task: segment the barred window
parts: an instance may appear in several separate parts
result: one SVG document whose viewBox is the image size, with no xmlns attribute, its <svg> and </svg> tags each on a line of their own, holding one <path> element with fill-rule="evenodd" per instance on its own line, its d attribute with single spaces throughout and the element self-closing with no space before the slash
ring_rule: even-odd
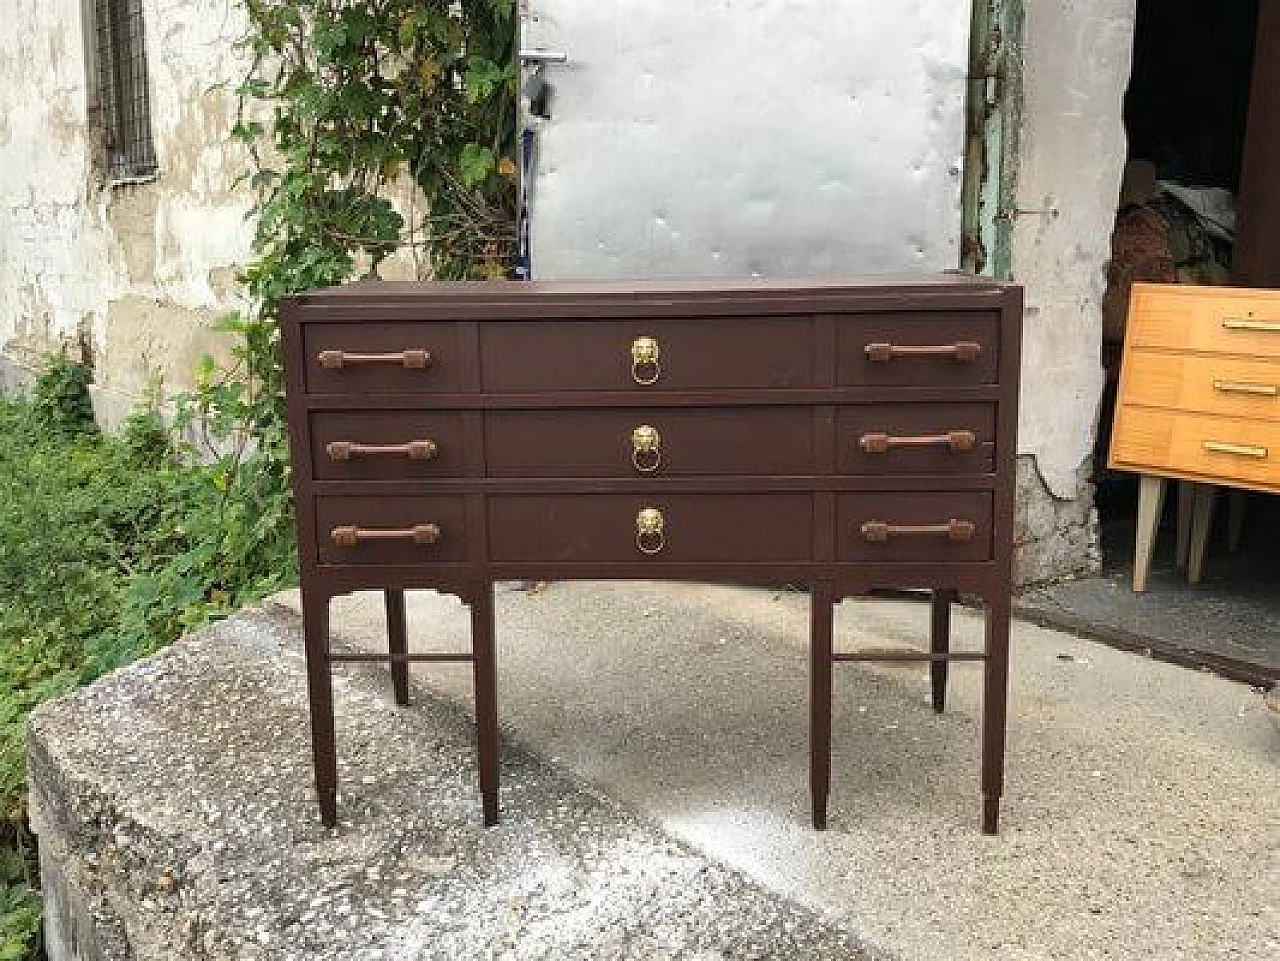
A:
<svg viewBox="0 0 1280 961">
<path fill-rule="evenodd" d="M 96 69 L 96 89 L 105 137 L 106 160 L 109 179 L 118 181 L 149 177 L 155 173 L 157 166 L 151 128 L 142 0 L 93 0 L 93 38 Z"/>
</svg>

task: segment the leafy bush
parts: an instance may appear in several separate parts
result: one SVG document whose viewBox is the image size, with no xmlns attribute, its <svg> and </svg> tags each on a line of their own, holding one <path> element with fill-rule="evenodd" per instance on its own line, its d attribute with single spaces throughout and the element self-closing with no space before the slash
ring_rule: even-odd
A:
<svg viewBox="0 0 1280 961">
<path fill-rule="evenodd" d="M 267 453 L 241 450 L 237 456 L 192 466 L 154 411 L 135 414 L 119 437 L 105 437 L 77 419 L 87 401 L 87 378 L 82 368 L 60 361 L 41 377 L 34 402 L 0 402 L 0 960 L 24 957 L 38 938 L 39 900 L 33 889 L 32 844 L 25 825 L 24 727 L 27 714 L 40 702 L 158 649 L 187 631 L 289 584 L 296 578 L 290 503 L 280 478 L 284 468 Z"/>
</svg>

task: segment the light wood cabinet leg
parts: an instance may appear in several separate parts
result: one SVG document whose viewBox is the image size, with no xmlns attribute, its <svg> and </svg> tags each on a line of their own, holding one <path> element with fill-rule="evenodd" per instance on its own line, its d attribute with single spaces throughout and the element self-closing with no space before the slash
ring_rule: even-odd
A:
<svg viewBox="0 0 1280 961">
<path fill-rule="evenodd" d="M 1193 482 L 1178 481 L 1177 488 L 1176 528 L 1177 532 L 1176 565 L 1180 570 L 1188 566 L 1191 528 L 1194 506 L 1194 495 L 1196 486 Z"/>
<path fill-rule="evenodd" d="M 1234 554 L 1239 551 L 1243 533 L 1248 496 L 1248 492 L 1232 488 L 1229 492 L 1228 507 L 1228 546 L 1230 553 Z"/>
<path fill-rule="evenodd" d="M 1145 592 L 1166 489 L 1166 479 L 1143 474 L 1140 479 L 1139 499 L 1133 581 L 1133 591 L 1140 593 Z"/>
<path fill-rule="evenodd" d="M 1217 490 L 1212 485 L 1197 485 L 1193 512 L 1188 579 L 1191 584 L 1199 584 L 1202 578 L 1213 515 L 1213 511 Z"/>
</svg>

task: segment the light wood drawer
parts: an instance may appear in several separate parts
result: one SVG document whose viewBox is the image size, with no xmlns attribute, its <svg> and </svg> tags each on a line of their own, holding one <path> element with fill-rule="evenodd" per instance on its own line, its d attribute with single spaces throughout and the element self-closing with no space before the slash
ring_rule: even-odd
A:
<svg viewBox="0 0 1280 961">
<path fill-rule="evenodd" d="M 1225 357 L 1210 357 L 1135 349 L 1127 357 L 1123 374 L 1123 397 L 1127 404 L 1182 410 L 1190 412 L 1265 419 L 1280 418 L 1280 362 L 1257 361 Z"/>
<path fill-rule="evenodd" d="M 1280 490 L 1280 421 L 1244 420 L 1134 407 L 1122 407 L 1117 414 L 1111 449 L 1112 468 L 1214 481 L 1266 490 Z"/>
<path fill-rule="evenodd" d="M 1134 284 L 1127 335 L 1128 347 L 1157 347 L 1280 359 L 1280 291 L 1174 285 Z"/>
</svg>

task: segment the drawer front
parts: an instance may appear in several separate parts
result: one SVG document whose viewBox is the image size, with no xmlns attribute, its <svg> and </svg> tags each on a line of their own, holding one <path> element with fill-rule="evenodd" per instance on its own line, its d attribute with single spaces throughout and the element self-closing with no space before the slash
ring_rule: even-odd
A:
<svg viewBox="0 0 1280 961">
<path fill-rule="evenodd" d="M 313 393 L 343 393 L 376 394 L 454 392 L 461 388 L 463 363 L 459 325 L 452 323 L 366 323 L 310 323 L 303 326 L 306 389 Z"/>
<path fill-rule="evenodd" d="M 905 313 L 871 314 L 842 318 L 839 322 L 839 365 L 837 380 L 840 386 L 964 386 L 996 383 L 998 378 L 999 360 L 998 314 L 991 312 Z"/>
<path fill-rule="evenodd" d="M 842 495 L 838 500 L 837 554 L 843 561 L 921 562 L 978 561 L 989 560 L 993 555 L 992 518 L 992 496 L 988 492 L 881 492 Z"/>
<path fill-rule="evenodd" d="M 708 475 L 801 475 L 814 472 L 813 414 L 809 408 L 744 408 L 697 409 L 655 408 L 543 411 L 492 411 L 486 414 L 486 461 L 490 477 L 626 477 Z"/>
<path fill-rule="evenodd" d="M 1128 345 L 1135 347 L 1159 347 L 1280 359 L 1280 292 L 1216 288 L 1139 284 L 1134 287 L 1126 337 Z"/>
<path fill-rule="evenodd" d="M 841 408 L 838 414 L 838 465 L 841 472 L 847 474 L 958 474 L 991 473 L 994 469 L 995 433 L 995 406 L 987 404 L 896 404 Z"/>
<path fill-rule="evenodd" d="M 310 413 L 313 475 L 317 480 L 412 480 L 435 477 L 461 477 L 464 472 L 464 433 L 462 415 L 456 412 L 435 413 L 409 410 L 381 410 L 377 411 L 314 411 Z"/>
<path fill-rule="evenodd" d="M 1158 473 L 1168 471 L 1269 489 L 1280 490 L 1280 421 L 1250 421 L 1123 406 L 1117 414 L 1112 440 L 1111 463 L 1115 468 Z"/>
<path fill-rule="evenodd" d="M 547 562 L 652 562 L 659 567 L 664 560 L 682 562 L 807 561 L 811 556 L 813 527 L 812 498 L 805 494 L 643 495 L 519 495 L 490 497 L 488 504 L 490 554 L 498 562 L 542 561 Z"/>
<path fill-rule="evenodd" d="M 481 331 L 482 374 L 485 390 L 504 392 L 595 390 L 663 391 L 750 388 L 781 389 L 813 385 L 812 326 L 809 318 L 728 318 L 678 321 L 615 320 L 485 324 Z"/>
<path fill-rule="evenodd" d="M 1223 357 L 1168 353 L 1143 349 L 1132 349 L 1124 360 L 1123 403 L 1237 417 L 1280 418 L 1280 361 L 1266 362 Z"/>
<path fill-rule="evenodd" d="M 316 535 L 320 562 L 327 564 L 412 564 L 435 561 L 462 561 L 465 557 L 464 500 L 459 497 L 345 497 L 317 497 L 316 502 Z"/>
</svg>

